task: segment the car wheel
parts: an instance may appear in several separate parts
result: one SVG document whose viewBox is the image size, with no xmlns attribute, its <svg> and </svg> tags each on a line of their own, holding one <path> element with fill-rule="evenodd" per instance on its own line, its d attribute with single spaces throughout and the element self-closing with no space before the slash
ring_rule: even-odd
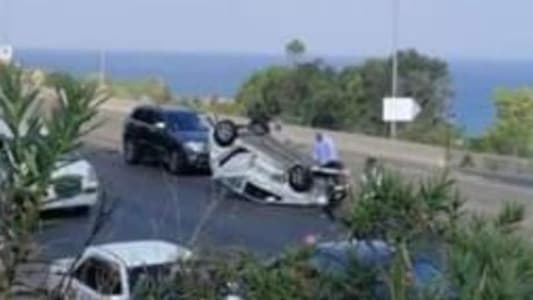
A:
<svg viewBox="0 0 533 300">
<path fill-rule="evenodd" d="M 179 151 L 172 151 L 170 155 L 167 163 L 169 172 L 173 174 L 181 174 L 185 171 L 186 167 L 186 161 L 185 157 L 183 153 Z"/>
<path fill-rule="evenodd" d="M 64 295 L 64 294 L 69 292 L 65 291 L 61 291 L 56 288 L 49 292 L 47 296 L 47 299 L 54 300 L 62 300 L 67 299 L 69 295 Z M 72 293 L 73 292 L 69 293 L 72 294 Z M 72 298 L 74 298 L 73 296 Z"/>
<path fill-rule="evenodd" d="M 137 147 L 133 142 L 129 140 L 125 140 L 123 146 L 123 155 L 126 162 L 126 163 L 131 164 L 135 164 L 139 163 L 140 157 L 139 152 Z"/>
<path fill-rule="evenodd" d="M 236 125 L 233 121 L 229 120 L 224 120 L 219 122 L 215 125 L 214 134 L 214 139 L 216 143 L 220 146 L 224 147 L 229 146 L 234 142 L 238 134 L 238 130 Z"/>
<path fill-rule="evenodd" d="M 263 136 L 261 135 L 266 135 L 270 133 L 270 129 L 267 123 L 259 121 L 252 121 L 249 125 L 250 131 L 256 135 Z"/>
<path fill-rule="evenodd" d="M 288 176 L 289 185 L 290 185 L 292 189 L 298 192 L 308 192 L 311 188 L 313 183 L 313 179 L 311 171 L 307 168 L 303 166 L 299 165 L 295 165 L 289 169 Z"/>
</svg>

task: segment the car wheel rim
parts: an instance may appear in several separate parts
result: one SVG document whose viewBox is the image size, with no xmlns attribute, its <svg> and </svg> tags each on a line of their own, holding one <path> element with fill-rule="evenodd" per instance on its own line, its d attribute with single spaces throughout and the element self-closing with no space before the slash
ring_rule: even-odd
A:
<svg viewBox="0 0 533 300">
<path fill-rule="evenodd" d="M 220 139 L 226 141 L 230 139 L 231 137 L 231 129 L 229 126 L 225 125 L 220 127 L 219 134 Z"/>
<path fill-rule="evenodd" d="M 299 169 L 297 169 L 294 173 L 294 178 L 293 176 L 294 183 L 298 185 L 298 186 L 302 186 L 304 183 L 304 179 L 303 172 Z"/>
</svg>

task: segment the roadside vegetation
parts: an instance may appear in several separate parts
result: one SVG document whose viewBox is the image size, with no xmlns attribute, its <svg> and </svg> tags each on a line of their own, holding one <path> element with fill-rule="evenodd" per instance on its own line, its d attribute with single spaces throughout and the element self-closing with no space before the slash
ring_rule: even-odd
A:
<svg viewBox="0 0 533 300">
<path fill-rule="evenodd" d="M 256 72 L 243 84 L 236 97 L 236 102 L 243 106 L 247 116 L 268 119 L 279 118 L 288 122 L 303 125 L 338 130 L 354 131 L 372 135 L 388 136 L 388 128 L 381 118 L 382 112 L 382 99 L 390 94 L 392 61 L 390 57 L 368 59 L 359 64 L 338 68 L 322 60 L 309 61 L 305 56 L 305 47 L 301 41 L 296 40 L 287 45 L 286 50 L 290 64 L 268 67 Z M 452 94 L 450 77 L 447 62 L 421 54 L 414 50 L 399 51 L 399 94 L 408 97 L 414 97 L 421 106 L 422 110 L 416 121 L 410 124 L 399 124 L 399 137 L 421 142 L 444 144 L 444 129 L 456 131 L 447 121 L 448 101 Z"/>
<path fill-rule="evenodd" d="M 375 136 L 388 136 L 390 128 L 382 120 L 382 99 L 391 94 L 391 57 L 373 57 L 341 68 L 322 59 L 311 60 L 307 55 L 307 48 L 303 40 L 295 39 L 286 44 L 285 50 L 288 63 L 263 68 L 250 75 L 240 87 L 234 99 L 222 99 L 218 97 L 199 97 L 174 95 L 166 82 L 157 78 L 131 79 L 108 79 L 105 87 L 110 96 L 120 99 L 130 99 L 162 104 L 173 103 L 208 112 L 226 115 L 241 115 L 268 120 L 277 119 L 292 124 L 367 134 Z M 496 116 L 494 123 L 481 135 L 474 137 L 466 135 L 462 128 L 452 122 L 451 101 L 453 90 L 452 80 L 447 62 L 439 58 L 429 56 L 412 49 L 398 51 L 399 71 L 398 95 L 415 98 L 421 108 L 421 112 L 414 122 L 398 124 L 398 139 L 456 148 L 467 151 L 491 153 L 530 158 L 533 154 L 533 132 L 532 128 L 533 102 L 532 88 L 498 89 L 493 93 Z M 34 81 L 52 82 L 54 75 L 36 74 Z M 97 76 L 91 75 L 79 80 L 98 83 Z"/>
<path fill-rule="evenodd" d="M 198 97 L 182 97 L 177 100 L 177 104 L 187 107 L 200 111 L 223 115 L 228 115 L 239 116 L 244 114 L 244 109 L 241 103 L 233 101 L 225 101 L 215 97 L 208 99 L 202 99 Z"/>
<path fill-rule="evenodd" d="M 347 269 L 342 272 L 317 272 L 309 262 L 315 245 L 304 245 L 298 248 L 289 249 L 274 260 L 256 257 L 248 253 L 219 254 L 206 259 L 201 258 L 185 263 L 177 277 L 167 282 L 151 283 L 146 282 L 137 290 L 147 299 L 162 299 L 163 295 L 176 294 L 183 299 L 221 299 L 228 294 L 239 295 L 240 299 L 257 300 L 384 299 L 403 300 L 450 299 L 473 300 L 529 299 L 533 289 L 533 246 L 520 232 L 520 224 L 524 215 L 524 208 L 512 202 L 505 204 L 500 214 L 492 217 L 475 215 L 465 212 L 462 207 L 464 201 L 455 189 L 453 181 L 442 175 L 427 181 L 416 183 L 409 182 L 397 174 L 385 170 L 383 176 L 361 183 L 358 194 L 352 199 L 351 207 L 338 216 L 337 223 L 345 228 L 345 240 L 356 239 L 360 241 L 384 241 L 395 250 L 389 263 L 371 269 L 363 261 L 351 260 Z M 415 281 L 415 259 L 428 258 L 440 272 L 434 281 L 428 282 L 421 289 Z"/>
<path fill-rule="evenodd" d="M 371 58 L 356 64 L 340 68 L 320 59 L 310 60 L 306 57 L 306 46 L 301 40 L 293 40 L 285 46 L 288 64 L 272 66 L 259 70 L 250 76 L 241 87 L 236 96 L 237 105 L 246 116 L 267 119 L 280 119 L 290 123 L 321 128 L 357 132 L 377 136 L 389 136 L 389 129 L 382 119 L 382 99 L 391 94 L 391 57 Z M 496 90 L 494 95 L 496 111 L 496 120 L 483 135 L 473 138 L 466 135 L 460 127 L 452 123 L 451 102 L 453 88 L 447 62 L 438 58 L 431 57 L 411 49 L 398 52 L 399 70 L 398 95 L 416 99 L 422 111 L 413 123 L 398 124 L 398 138 L 406 140 L 444 146 L 456 147 L 460 145 L 465 150 L 528 157 L 533 154 L 533 136 L 531 116 L 533 112 L 533 92 L 528 88 Z"/>
<path fill-rule="evenodd" d="M 162 104 L 169 103 L 175 100 L 175 96 L 173 95 L 171 90 L 165 81 L 160 79 L 151 77 L 147 78 L 131 79 L 107 79 L 102 87 L 98 77 L 99 76 L 93 74 L 75 79 L 86 84 L 94 86 L 106 92 L 109 97 L 113 97 L 117 99 L 134 100 L 144 100 L 153 103 Z M 41 75 L 46 78 L 42 80 L 45 86 L 54 87 L 58 77 L 65 76 L 60 72 L 54 72 L 49 74 Z"/>
<path fill-rule="evenodd" d="M 48 98 L 51 94 L 46 92 L 46 102 L 43 97 L 45 92 L 41 86 L 36 85 L 25 77 L 23 70 L 11 65 L 0 65 L 0 104 L 1 118 L 6 127 L 1 138 L 0 163 L 1 176 L 0 183 L 1 188 L 0 197 L 0 299 L 12 299 L 16 291 L 27 290 L 24 280 L 32 275 L 21 272 L 25 266 L 40 261 L 39 248 L 33 239 L 34 234 L 41 224 L 40 210 L 52 181 L 52 173 L 60 167 L 58 163 L 61 158 L 80 147 L 82 137 L 94 128 L 93 119 L 96 115 L 98 106 L 105 100 L 105 96 L 99 93 L 94 85 L 83 83 L 67 75 L 56 74 L 50 83 L 52 88 L 52 98 Z M 43 110 L 47 110 L 49 118 L 44 116 Z"/>
<path fill-rule="evenodd" d="M 113 80 L 106 82 L 106 86 L 113 97 L 120 99 L 144 99 L 161 104 L 172 102 L 174 97 L 168 85 L 162 80 L 154 78 L 148 78 L 146 79 Z"/>
<path fill-rule="evenodd" d="M 492 152 L 517 156 L 531 157 L 533 154 L 533 88 L 520 88 L 518 89 L 499 89 L 495 93 L 496 120 L 482 136 L 471 140 L 471 149 L 483 152 Z"/>
</svg>

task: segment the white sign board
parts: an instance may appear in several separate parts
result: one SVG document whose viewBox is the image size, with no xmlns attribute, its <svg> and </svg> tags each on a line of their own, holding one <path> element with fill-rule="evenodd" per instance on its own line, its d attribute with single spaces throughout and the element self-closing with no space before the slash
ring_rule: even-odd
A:
<svg viewBox="0 0 533 300">
<path fill-rule="evenodd" d="M 0 63 L 8 64 L 11 63 L 11 62 L 13 58 L 13 47 L 10 45 L 0 45 Z"/>
<path fill-rule="evenodd" d="M 388 122 L 409 122 L 413 121 L 420 112 L 421 109 L 417 102 L 412 98 L 383 98 L 383 121 Z"/>
</svg>

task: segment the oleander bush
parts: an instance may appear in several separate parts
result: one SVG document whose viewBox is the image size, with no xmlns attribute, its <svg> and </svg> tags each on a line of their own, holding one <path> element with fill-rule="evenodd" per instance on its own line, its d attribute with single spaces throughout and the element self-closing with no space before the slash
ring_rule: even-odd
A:
<svg viewBox="0 0 533 300">
<path fill-rule="evenodd" d="M 2 124 L 0 158 L 0 299 L 11 299 L 26 275 L 19 272 L 21 266 L 31 262 L 36 256 L 33 234 L 40 224 L 40 207 L 52 181 L 52 173 L 57 169 L 60 158 L 80 147 L 82 137 L 93 129 L 91 122 L 96 115 L 98 106 L 106 99 L 104 95 L 100 94 L 94 85 L 82 82 L 64 74 L 56 75 L 50 83 L 50 91 L 28 79 L 23 69 L 10 65 L 0 65 L 0 117 Z M 49 117 L 42 110 L 43 103 L 50 107 Z"/>
<path fill-rule="evenodd" d="M 499 215 L 492 217 L 469 214 L 462 210 L 463 200 L 456 191 L 453 181 L 446 176 L 438 176 L 433 179 L 415 183 L 385 169 L 384 174 L 362 182 L 352 207 L 341 220 L 346 229 L 346 238 L 371 239 L 384 240 L 395 249 L 391 263 L 381 268 L 367 269 L 354 259 L 347 270 L 342 274 L 319 274 L 308 262 L 313 249 L 312 245 L 288 250 L 274 260 L 257 257 L 247 253 L 241 253 L 230 260 L 216 255 L 211 257 L 211 261 L 188 265 L 181 274 L 163 288 L 176 291 L 184 299 L 222 299 L 229 294 L 238 295 L 245 300 L 343 300 L 354 299 L 433 300 L 458 299 L 473 300 L 530 299 L 533 292 L 533 246 L 519 228 L 525 214 L 524 207 L 513 202 L 506 203 Z M 437 261 L 441 275 L 438 280 L 420 289 L 414 289 L 412 262 L 417 253 L 425 253 Z"/>
</svg>

